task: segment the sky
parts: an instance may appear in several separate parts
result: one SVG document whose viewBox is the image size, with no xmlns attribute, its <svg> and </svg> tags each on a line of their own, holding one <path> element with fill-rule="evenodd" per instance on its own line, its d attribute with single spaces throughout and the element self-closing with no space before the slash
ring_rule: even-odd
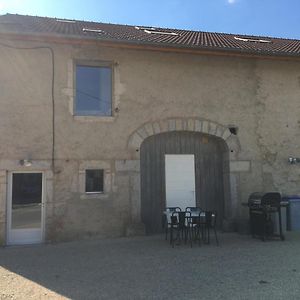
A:
<svg viewBox="0 0 300 300">
<path fill-rule="evenodd" d="M 151 26 L 194 30 L 214 32 L 221 32 L 241 34 L 279 37 L 300 39 L 300 0 L 154 0 L 150 1 L 142 0 L 0 0 L 0 14 L 13 13 L 93 21 L 110 23 Z"/>
</svg>

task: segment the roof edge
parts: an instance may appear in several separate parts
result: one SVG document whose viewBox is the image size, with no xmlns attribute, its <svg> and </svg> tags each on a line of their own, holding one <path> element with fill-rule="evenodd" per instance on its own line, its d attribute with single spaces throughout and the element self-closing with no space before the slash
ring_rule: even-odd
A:
<svg viewBox="0 0 300 300">
<path fill-rule="evenodd" d="M 25 32 L 19 33 L 4 31 L 0 31 L 0 39 L 22 41 L 65 44 L 73 45 L 76 44 L 100 44 L 103 46 L 112 47 L 141 50 L 159 51 L 164 52 L 187 53 L 220 56 L 245 57 L 250 58 L 270 59 L 293 60 L 300 60 L 300 55 L 292 53 L 276 53 L 269 51 L 261 51 L 261 52 L 238 49 L 231 49 L 204 47 L 195 46 L 195 47 L 181 45 L 168 43 L 170 44 L 159 45 L 155 43 L 149 43 L 134 41 L 125 41 L 114 39 L 103 39 L 91 37 L 80 37 L 76 35 L 52 34 L 31 33 Z"/>
</svg>

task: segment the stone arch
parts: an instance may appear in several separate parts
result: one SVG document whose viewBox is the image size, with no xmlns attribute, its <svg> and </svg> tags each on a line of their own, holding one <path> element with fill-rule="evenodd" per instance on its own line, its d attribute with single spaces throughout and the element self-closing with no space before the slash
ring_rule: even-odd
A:
<svg viewBox="0 0 300 300">
<path fill-rule="evenodd" d="M 159 121 L 149 122 L 141 126 L 130 135 L 128 142 L 128 148 L 132 151 L 139 152 L 142 142 L 148 137 L 157 134 L 166 132 L 179 131 L 191 131 L 198 132 L 215 136 L 220 138 L 224 140 L 229 150 L 230 160 L 236 160 L 240 151 L 240 144 L 238 138 L 234 135 L 232 135 L 228 127 L 215 122 L 196 118 L 172 118 Z"/>
<path fill-rule="evenodd" d="M 130 181 L 135 183 L 132 187 L 130 199 L 132 215 L 131 216 L 132 224 L 141 224 L 141 188 L 139 183 L 140 181 L 140 149 L 142 144 L 148 137 L 162 133 L 178 131 L 184 131 L 197 132 L 217 137 L 223 140 L 225 145 L 227 148 L 227 160 L 230 160 L 225 171 L 229 175 L 226 177 L 228 181 L 223 184 L 228 187 L 226 193 L 224 210 L 227 220 L 223 226 L 224 230 L 228 229 L 231 230 L 234 226 L 239 208 L 239 174 L 242 172 L 249 172 L 251 169 L 251 161 L 239 160 L 239 154 L 241 150 L 241 146 L 237 135 L 232 134 L 229 129 L 229 127 L 213 121 L 197 118 L 169 118 L 167 119 L 159 120 L 145 123 L 134 131 L 129 137 L 127 145 L 129 151 L 130 151 L 133 164 L 132 170 L 130 173 Z M 136 232 L 134 228 L 132 232 Z"/>
</svg>

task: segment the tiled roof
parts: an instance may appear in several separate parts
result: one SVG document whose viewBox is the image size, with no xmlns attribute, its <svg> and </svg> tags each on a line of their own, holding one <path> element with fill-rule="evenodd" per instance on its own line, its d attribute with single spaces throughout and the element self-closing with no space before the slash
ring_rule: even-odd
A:
<svg viewBox="0 0 300 300">
<path fill-rule="evenodd" d="M 68 38 L 77 38 L 103 40 L 114 42 L 129 43 L 162 47 L 189 48 L 201 50 L 218 51 L 227 51 L 239 53 L 278 56 L 300 56 L 300 40 L 286 39 L 267 37 L 249 36 L 220 33 L 215 33 L 196 31 L 162 28 L 155 28 L 139 26 L 120 25 L 85 21 L 60 19 L 44 17 L 8 14 L 0 16 L 0 32 L 41 35 L 48 36 L 62 36 Z"/>
</svg>

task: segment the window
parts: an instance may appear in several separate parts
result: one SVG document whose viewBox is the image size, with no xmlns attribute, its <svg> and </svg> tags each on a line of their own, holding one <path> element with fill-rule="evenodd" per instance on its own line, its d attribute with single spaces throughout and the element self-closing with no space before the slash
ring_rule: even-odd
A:
<svg viewBox="0 0 300 300">
<path fill-rule="evenodd" d="M 81 116 L 95 115 L 104 116 L 112 116 L 112 70 L 110 66 L 100 66 L 80 65 L 76 65 L 76 81 L 75 110 L 75 114 Z"/>
<path fill-rule="evenodd" d="M 171 35 L 178 36 L 179 34 L 174 32 L 166 31 L 165 29 L 163 30 L 157 29 L 153 27 L 143 27 L 135 26 L 135 29 L 139 30 L 143 30 L 146 33 L 150 34 L 154 34 Z"/>
<path fill-rule="evenodd" d="M 248 38 L 249 37 L 234 37 L 234 39 L 241 41 L 247 42 L 262 43 L 272 43 L 272 41 L 270 40 L 261 39 L 257 39 L 252 37 Z"/>
<path fill-rule="evenodd" d="M 86 178 L 85 183 L 85 192 L 88 193 L 103 193 L 104 191 L 104 170 L 102 169 L 89 169 L 85 171 Z"/>
</svg>

